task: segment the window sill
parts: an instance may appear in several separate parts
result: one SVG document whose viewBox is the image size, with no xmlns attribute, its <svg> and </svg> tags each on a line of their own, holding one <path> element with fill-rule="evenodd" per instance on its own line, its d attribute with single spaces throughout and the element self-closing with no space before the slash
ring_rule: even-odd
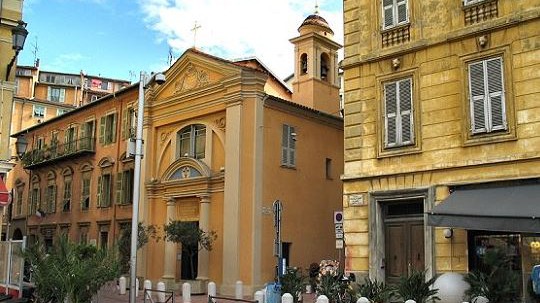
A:
<svg viewBox="0 0 540 303">
<path fill-rule="evenodd" d="M 464 139 L 463 146 L 467 147 L 468 146 L 474 146 L 486 144 L 498 143 L 517 140 L 516 133 L 508 131 L 499 131 L 488 133 L 484 133 L 474 134 L 468 133 L 466 138 Z"/>
<path fill-rule="evenodd" d="M 296 166 L 292 166 L 281 164 L 281 168 L 296 170 Z"/>
<path fill-rule="evenodd" d="M 420 147 L 418 146 L 412 145 L 408 145 L 406 146 L 394 147 L 390 148 L 386 148 L 382 150 L 380 150 L 377 156 L 378 159 L 385 158 L 399 156 L 414 154 L 418 154 L 422 152 Z"/>
</svg>

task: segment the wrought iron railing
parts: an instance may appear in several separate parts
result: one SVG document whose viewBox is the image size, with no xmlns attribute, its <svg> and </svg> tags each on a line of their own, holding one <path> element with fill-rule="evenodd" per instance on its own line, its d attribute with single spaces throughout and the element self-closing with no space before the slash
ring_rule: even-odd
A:
<svg viewBox="0 0 540 303">
<path fill-rule="evenodd" d="M 95 137 L 86 137 L 69 141 L 63 144 L 51 144 L 51 146 L 47 146 L 29 151 L 25 153 L 21 160 L 24 167 L 27 168 L 32 168 L 42 164 L 56 161 L 70 156 L 88 153 L 95 153 Z"/>
</svg>

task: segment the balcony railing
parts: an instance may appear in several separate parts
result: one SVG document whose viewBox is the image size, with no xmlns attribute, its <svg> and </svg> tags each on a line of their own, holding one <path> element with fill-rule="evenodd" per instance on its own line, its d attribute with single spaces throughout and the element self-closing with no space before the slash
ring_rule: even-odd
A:
<svg viewBox="0 0 540 303">
<path fill-rule="evenodd" d="M 24 168 L 30 169 L 55 162 L 63 159 L 90 153 L 95 153 L 95 137 L 86 137 L 73 140 L 63 144 L 52 144 L 51 146 L 26 152 L 22 158 L 22 164 Z"/>
</svg>

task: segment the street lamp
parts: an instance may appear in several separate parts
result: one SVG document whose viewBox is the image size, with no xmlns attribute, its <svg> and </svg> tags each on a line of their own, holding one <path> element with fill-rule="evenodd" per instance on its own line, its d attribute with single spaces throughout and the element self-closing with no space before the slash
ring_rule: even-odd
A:
<svg viewBox="0 0 540 303">
<path fill-rule="evenodd" d="M 143 139 L 143 118 L 145 97 L 144 92 L 154 80 L 159 86 L 165 82 L 165 75 L 162 73 L 158 73 L 149 75 L 141 71 L 140 76 L 139 89 L 138 104 L 135 145 L 134 166 L 133 205 L 131 231 L 131 248 L 130 271 L 130 303 L 135 303 L 136 297 L 136 282 L 137 254 L 138 232 L 139 201 L 140 195 L 140 189 L 141 167 Z"/>
<path fill-rule="evenodd" d="M 26 23 L 19 19 L 17 26 L 12 29 L 12 49 L 15 50 L 15 54 L 7 66 L 6 75 L 6 81 L 8 81 L 11 69 L 19 52 L 23 49 L 26 38 L 28 34 L 26 27 L 27 23 Z"/>
<path fill-rule="evenodd" d="M 25 136 L 24 135 L 20 135 L 19 137 L 18 135 L 16 142 L 15 141 L 16 152 L 19 159 L 23 159 L 22 158 L 26 151 L 28 144 L 28 143 Z"/>
</svg>

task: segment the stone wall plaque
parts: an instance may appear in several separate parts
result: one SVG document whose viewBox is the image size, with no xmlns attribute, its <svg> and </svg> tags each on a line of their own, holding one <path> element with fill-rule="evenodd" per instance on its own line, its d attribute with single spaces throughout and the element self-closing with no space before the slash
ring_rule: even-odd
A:
<svg viewBox="0 0 540 303">
<path fill-rule="evenodd" d="M 348 197 L 349 202 L 349 206 L 361 206 L 366 204 L 366 202 L 364 198 L 364 194 L 350 194 Z"/>
</svg>

